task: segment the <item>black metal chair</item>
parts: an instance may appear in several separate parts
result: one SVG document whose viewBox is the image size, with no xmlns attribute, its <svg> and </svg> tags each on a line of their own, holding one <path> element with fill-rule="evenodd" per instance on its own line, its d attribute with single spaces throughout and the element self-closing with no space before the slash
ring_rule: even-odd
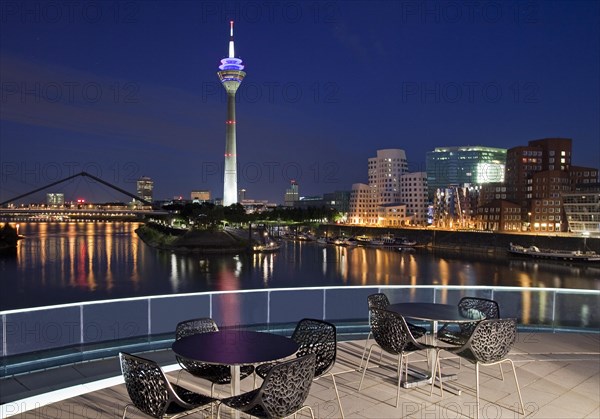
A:
<svg viewBox="0 0 600 419">
<path fill-rule="evenodd" d="M 462 297 L 458 304 L 458 308 L 463 316 L 476 318 L 482 313 L 485 319 L 496 319 L 500 318 L 500 311 L 498 303 L 494 300 L 475 297 Z M 475 321 L 476 322 L 459 323 L 453 327 L 452 323 L 446 323 L 438 330 L 437 337 L 438 340 L 452 345 L 463 345 L 470 337 L 479 322 Z"/>
<path fill-rule="evenodd" d="M 211 382 L 211 396 L 213 396 L 214 390 L 214 386 L 218 384 L 222 385 L 231 383 L 231 376 L 230 367 L 225 365 L 214 365 L 190 360 L 176 356 L 178 362 L 182 369 L 199 378 L 205 379 Z M 218 327 L 212 318 L 199 318 L 180 322 L 176 327 L 176 335 L 175 339 L 178 340 L 184 337 L 200 333 L 218 332 Z M 243 379 L 251 375 L 254 371 L 254 366 L 242 366 L 240 369 L 240 379 Z"/>
<path fill-rule="evenodd" d="M 516 324 L 516 319 L 493 319 L 489 320 L 484 320 L 478 323 L 473 332 L 465 344 L 459 347 L 452 347 L 443 349 L 459 356 L 467 360 L 475 365 L 476 377 L 476 388 L 477 414 L 479 417 L 479 401 L 480 397 L 479 382 L 479 366 L 489 366 L 499 364 L 502 375 L 502 380 L 504 380 L 501 365 L 504 361 L 511 364 L 519 397 L 521 408 L 520 414 L 524 414 L 525 411 L 523 402 L 514 364 L 512 360 L 506 357 L 515 342 L 517 333 Z M 436 368 L 440 367 L 438 362 Z"/>
<path fill-rule="evenodd" d="M 372 308 L 386 309 L 390 304 L 388 297 L 382 293 L 375 293 L 377 294 L 372 294 L 367 297 L 368 307 L 369 311 Z M 411 324 L 412 323 L 407 322 L 407 324 L 411 330 L 412 335 L 417 339 L 421 337 L 426 334 L 427 330 L 425 328 Z M 363 350 L 361 357 L 361 362 L 358 369 L 360 370 L 362 367 L 368 345 L 368 343 L 372 336 L 372 331 L 369 331 Z"/>
<path fill-rule="evenodd" d="M 313 319 L 302 319 L 297 325 L 291 337 L 299 346 L 296 356 L 300 357 L 311 353 L 316 355 L 315 374 L 314 373 L 315 380 L 323 377 L 329 375 L 332 379 L 338 402 L 342 419 L 344 415 L 334 374 L 330 372 L 335 363 L 337 354 L 337 335 L 335 325 L 321 320 Z M 265 363 L 256 367 L 256 373 L 263 379 L 267 376 L 269 371 L 277 363 Z"/>
<path fill-rule="evenodd" d="M 157 363 L 151 360 L 135 356 L 121 351 L 120 356 L 121 369 L 127 391 L 132 402 L 131 404 L 126 405 L 122 417 L 125 418 L 128 407 L 134 406 L 145 414 L 157 418 L 177 418 L 193 413 L 218 400 L 199 394 L 169 382 L 164 373 Z"/>
<path fill-rule="evenodd" d="M 217 410 L 217 418 L 219 418 L 222 404 L 252 416 L 262 418 L 281 418 L 296 414 L 303 409 L 308 409 L 313 419 L 314 415 L 311 407 L 303 404 L 308 396 L 315 372 L 317 355 L 311 353 L 301 357 L 274 365 L 267 374 L 260 388 L 251 391 L 240 395 L 222 399 Z"/>
<path fill-rule="evenodd" d="M 370 310 L 371 328 L 375 342 L 370 347 L 358 390 L 360 392 L 372 351 L 375 346 L 379 346 L 381 350 L 393 355 L 398 355 L 398 360 L 397 369 L 398 377 L 396 407 L 399 405 L 399 398 L 403 364 L 405 369 L 405 380 L 407 379 L 408 371 L 408 356 L 420 350 L 433 349 L 433 347 L 416 341 L 410 330 L 407 323 L 403 317 L 397 313 L 381 309 L 373 308 Z M 434 376 L 432 378 L 432 389 L 435 382 Z M 438 368 L 434 368 L 434 372 L 439 370 Z M 436 365 L 440 362 L 436 359 Z"/>
</svg>

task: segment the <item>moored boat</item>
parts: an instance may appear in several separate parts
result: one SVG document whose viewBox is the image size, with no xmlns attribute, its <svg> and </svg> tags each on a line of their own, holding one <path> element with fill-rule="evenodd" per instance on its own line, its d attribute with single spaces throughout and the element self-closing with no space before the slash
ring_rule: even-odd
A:
<svg viewBox="0 0 600 419">
<path fill-rule="evenodd" d="M 525 247 L 517 244 L 510 243 L 508 251 L 512 254 L 533 258 L 584 262 L 600 262 L 600 255 L 593 251 L 585 251 L 585 252 L 577 250 L 572 251 L 568 250 L 545 249 L 541 249 L 536 246 Z"/>
<path fill-rule="evenodd" d="M 252 248 L 253 252 L 260 253 L 275 252 L 279 250 L 281 246 L 280 244 L 274 241 L 269 241 L 263 244 L 255 244 Z"/>
</svg>

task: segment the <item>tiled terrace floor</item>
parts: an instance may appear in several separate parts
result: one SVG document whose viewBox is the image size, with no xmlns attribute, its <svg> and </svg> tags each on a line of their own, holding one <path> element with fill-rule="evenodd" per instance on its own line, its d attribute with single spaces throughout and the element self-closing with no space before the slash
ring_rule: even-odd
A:
<svg viewBox="0 0 600 419">
<path fill-rule="evenodd" d="M 520 333 L 510 356 L 515 362 L 528 418 L 600 418 L 600 335 L 532 333 Z M 336 377 L 346 418 L 458 418 L 475 416 L 475 373 L 473 365 L 463 362 L 460 370 L 455 360 L 444 360 L 441 367 L 445 373 L 458 373 L 458 380 L 453 383 L 462 390 L 462 395 L 453 395 L 447 392 L 441 397 L 437 388 L 430 398 L 429 387 L 401 389 L 400 406 L 395 408 L 396 387 L 395 368 L 368 368 L 362 392 L 357 391 L 361 376 L 357 370 L 365 341 L 339 342 L 337 364 L 333 372 L 340 372 Z M 128 399 L 123 383 L 85 394 L 71 397 L 67 399 L 33 409 L 39 401 L 34 397 L 3 405 L 5 413 L 29 411 L 12 416 L 16 418 L 119 418 Z M 482 368 L 481 389 L 482 418 L 518 418 L 518 397 L 509 365 L 504 363 L 505 381 L 500 381 L 498 366 Z M 36 377 L 21 376 L 14 380 L 3 380 L 0 391 L 28 395 L 24 387 L 46 386 L 50 383 L 64 386 L 73 385 L 81 376 L 98 373 L 85 370 L 92 367 L 81 365 L 49 371 Z M 314 410 L 316 417 L 341 417 L 330 378 L 322 378 L 314 382 L 307 402 Z M 144 355 L 157 360 L 169 370 L 173 370 L 174 356 L 169 350 Z M 204 381 L 193 379 L 184 372 L 179 381 L 196 390 L 210 394 L 210 388 Z M 118 360 L 112 359 L 98 364 L 106 377 L 119 371 Z M 417 355 L 410 365 L 426 365 L 424 357 Z M 249 390 L 253 382 L 251 378 L 242 381 L 242 390 Z M 394 365 L 395 359 L 384 355 L 384 363 L 389 366 Z M 144 417 L 133 409 L 128 417 Z M 230 417 L 230 412 L 225 408 L 222 417 Z M 218 387 L 222 396 L 228 387 Z M 176 370 L 168 374 L 175 379 Z M 374 356 L 375 365 L 380 356 Z"/>
</svg>

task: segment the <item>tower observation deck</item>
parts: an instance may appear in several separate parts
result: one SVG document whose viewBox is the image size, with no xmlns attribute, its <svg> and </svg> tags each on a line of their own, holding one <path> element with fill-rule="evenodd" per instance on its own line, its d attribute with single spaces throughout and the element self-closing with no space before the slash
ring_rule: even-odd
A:
<svg viewBox="0 0 600 419">
<path fill-rule="evenodd" d="M 225 149 L 224 176 L 224 184 L 223 205 L 228 206 L 238 202 L 237 193 L 237 165 L 236 142 L 235 94 L 246 74 L 243 70 L 242 60 L 235 57 L 233 30 L 234 21 L 230 21 L 230 31 L 229 52 L 228 57 L 221 60 L 221 64 L 217 73 L 220 80 L 227 93 L 226 145 Z"/>
</svg>

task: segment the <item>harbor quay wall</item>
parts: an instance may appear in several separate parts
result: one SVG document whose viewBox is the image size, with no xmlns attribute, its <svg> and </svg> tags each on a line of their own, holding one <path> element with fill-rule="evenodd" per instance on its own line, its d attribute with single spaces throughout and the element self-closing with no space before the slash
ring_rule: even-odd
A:
<svg viewBox="0 0 600 419">
<path fill-rule="evenodd" d="M 459 231 L 432 229 L 402 228 L 391 228 L 352 226 L 333 224 L 324 224 L 319 226 L 319 234 L 330 236 L 356 236 L 363 235 L 373 237 L 379 237 L 383 235 L 390 234 L 396 237 L 404 237 L 431 248 L 438 249 L 474 252 L 499 253 L 506 252 L 510 243 L 516 244 L 527 247 L 532 246 L 562 250 L 570 250 L 593 251 L 600 253 L 600 237 L 585 237 L 562 233 L 548 234 L 508 233 L 469 231 Z"/>
</svg>

